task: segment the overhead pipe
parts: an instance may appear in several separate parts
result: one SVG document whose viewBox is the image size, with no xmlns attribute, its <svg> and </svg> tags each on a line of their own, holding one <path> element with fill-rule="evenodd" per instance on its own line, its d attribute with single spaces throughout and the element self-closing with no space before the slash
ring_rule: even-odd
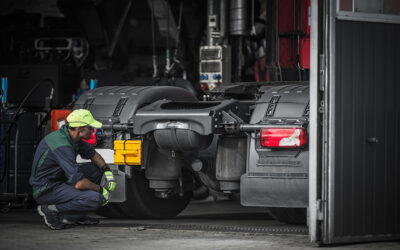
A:
<svg viewBox="0 0 400 250">
<path fill-rule="evenodd" d="M 276 27 L 275 36 L 276 42 L 275 40 L 276 49 L 276 53 L 275 62 L 278 68 L 278 73 L 279 79 L 277 80 L 281 81 L 283 80 L 282 78 L 282 74 L 280 62 L 280 46 L 279 27 L 279 0 L 276 0 L 276 21 Z"/>
<path fill-rule="evenodd" d="M 305 2 L 301 1 L 300 6 L 300 30 L 303 35 L 304 33 L 304 3 Z M 301 43 L 300 38 L 300 34 L 298 34 L 297 43 L 298 41 L 298 61 L 297 61 L 299 69 L 300 69 L 300 80 L 302 80 L 302 73 L 304 73 L 304 69 L 301 64 L 300 61 L 300 49 Z"/>
<path fill-rule="evenodd" d="M 227 37 L 227 0 L 220 0 L 220 34 L 223 39 L 226 35 Z"/>
<path fill-rule="evenodd" d="M 247 2 L 246 0 L 231 0 L 230 3 L 230 34 L 233 35 L 237 35 L 244 36 L 248 35 L 248 31 Z"/>
<path fill-rule="evenodd" d="M 243 37 L 249 35 L 248 21 L 247 8 L 247 0 L 231 0 L 229 8 L 229 31 L 231 36 L 234 36 L 233 39 L 237 49 L 236 58 L 236 63 L 237 61 L 236 68 L 235 81 L 241 81 L 241 76 L 242 68 L 244 64 L 244 58 L 242 49 L 243 45 Z"/>
<path fill-rule="evenodd" d="M 214 0 L 208 0 L 207 3 L 207 19 L 212 15 L 214 15 Z M 207 44 L 210 46 L 214 45 L 213 44 L 212 32 L 211 28 L 212 29 L 209 25 L 209 22 L 207 21 Z"/>
<path fill-rule="evenodd" d="M 275 33 L 277 32 L 275 27 L 274 26 L 275 12 L 274 14 L 275 6 L 275 0 L 267 0 L 266 7 L 266 18 L 265 29 L 266 33 L 265 34 L 266 41 L 265 56 L 265 63 L 266 67 L 270 80 L 271 81 L 275 81 L 278 79 L 277 70 L 275 63 L 275 53 L 274 53 L 277 46 L 276 45 Z"/>
<path fill-rule="evenodd" d="M 298 73 L 298 79 L 300 82 L 302 78 L 301 75 L 299 60 L 300 56 L 300 34 L 299 25 L 297 21 L 300 18 L 297 7 L 297 0 L 293 0 L 293 12 L 294 16 L 293 21 L 293 26 L 294 32 L 296 35 L 296 41 L 294 37 L 295 36 L 291 36 L 292 51 L 291 59 L 293 66 L 297 69 Z"/>
</svg>

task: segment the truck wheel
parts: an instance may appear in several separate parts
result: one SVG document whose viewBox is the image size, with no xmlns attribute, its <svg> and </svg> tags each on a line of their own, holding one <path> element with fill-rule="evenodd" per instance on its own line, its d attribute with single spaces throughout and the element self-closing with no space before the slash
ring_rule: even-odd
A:
<svg viewBox="0 0 400 250">
<path fill-rule="evenodd" d="M 110 218 L 124 218 L 125 216 L 125 215 L 118 206 L 118 204 L 114 203 L 109 203 L 109 204 L 103 207 L 96 211 L 96 213 L 102 216 Z"/>
<path fill-rule="evenodd" d="M 149 188 L 148 180 L 145 178 L 144 171 L 133 171 L 132 178 L 128 179 L 126 184 L 127 200 L 124 202 L 118 204 L 119 208 L 123 211 L 126 216 L 137 219 L 165 219 L 172 218 L 179 214 L 188 204 L 192 197 L 192 192 L 186 192 L 183 196 L 175 195 L 166 199 L 157 198 L 155 195 L 153 190 Z"/>
<path fill-rule="evenodd" d="M 273 218 L 279 221 L 281 221 L 289 224 L 306 225 L 307 221 L 307 209 L 305 208 L 289 208 L 276 207 L 272 208 L 269 208 L 270 213 Z"/>
</svg>

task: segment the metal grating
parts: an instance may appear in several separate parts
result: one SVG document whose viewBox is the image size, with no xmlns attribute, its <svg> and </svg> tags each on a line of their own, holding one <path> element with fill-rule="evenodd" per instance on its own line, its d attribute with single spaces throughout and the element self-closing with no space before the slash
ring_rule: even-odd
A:
<svg viewBox="0 0 400 250">
<path fill-rule="evenodd" d="M 272 234 L 289 234 L 306 235 L 308 234 L 308 230 L 306 226 L 286 225 L 278 224 L 274 225 L 270 225 L 263 227 L 250 227 L 230 226 L 210 225 L 188 224 L 164 224 L 142 223 L 137 223 L 133 224 L 129 224 L 130 227 L 140 227 L 154 229 L 160 229 L 183 230 L 210 231 L 217 232 L 236 232 L 249 233 Z"/>
</svg>

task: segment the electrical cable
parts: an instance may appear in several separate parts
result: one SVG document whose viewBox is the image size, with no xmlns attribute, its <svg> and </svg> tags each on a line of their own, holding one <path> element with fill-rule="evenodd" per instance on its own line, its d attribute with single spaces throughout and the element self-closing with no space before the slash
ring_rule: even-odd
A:
<svg viewBox="0 0 400 250">
<path fill-rule="evenodd" d="M 176 39 L 176 43 L 175 48 L 173 62 L 177 62 L 178 49 L 180 40 L 179 38 L 180 36 L 181 26 L 183 10 L 183 5 L 184 1 L 181 0 L 180 5 L 180 9 L 178 23 Z"/>
<path fill-rule="evenodd" d="M 3 102 L 1 100 L 3 96 L 4 92 L 2 88 L 0 86 L 0 112 L 4 111 L 5 109 L 3 105 Z"/>
<path fill-rule="evenodd" d="M 17 169 L 17 165 L 18 163 L 17 159 L 17 155 L 19 136 L 19 129 L 18 125 L 16 121 L 6 121 L 2 123 L 8 123 L 15 124 L 16 126 L 16 133 L 14 141 L 15 146 L 14 149 L 14 169 Z M 3 182 L 6 175 L 9 170 L 9 162 L 5 161 L 4 161 L 4 168 L 0 178 L 0 182 Z M 4 154 L 6 155 L 8 156 L 10 151 L 5 148 L 5 152 L 6 151 L 8 152 Z M 1 150 L 2 146 L 0 143 L 0 148 Z M 8 140 L 8 144 L 10 144 L 9 141 L 9 137 Z M 3 158 L 5 158 L 4 160 L 6 159 L 6 157 Z M 16 175 L 15 172 L 14 175 Z M 10 157 L 7 157 L 8 158 Z"/>
<path fill-rule="evenodd" d="M 180 7 L 178 21 L 177 30 L 175 39 L 176 39 L 174 52 L 172 58 L 172 62 L 171 64 L 170 53 L 169 44 L 169 40 L 170 22 L 170 16 L 168 12 L 167 27 L 168 31 L 167 44 L 167 60 L 165 69 L 165 73 L 167 77 L 169 77 L 171 72 L 174 68 L 177 65 L 184 69 L 184 68 L 181 64 L 181 62 L 177 59 L 178 57 L 178 53 L 179 49 L 181 25 L 182 21 L 183 9 L 183 5 L 184 1 L 180 0 Z"/>
<path fill-rule="evenodd" d="M 170 4 L 169 0 L 167 0 L 167 7 L 169 8 L 166 8 L 167 16 L 167 27 L 166 44 L 166 58 L 165 73 L 168 74 L 170 69 L 170 51 L 169 44 L 170 26 L 170 12 L 169 14 L 170 8 Z"/>
<path fill-rule="evenodd" d="M 18 107 L 16 111 L 11 119 L 11 124 L 8 128 L 3 137 L 0 141 L 0 145 L 2 145 L 10 132 L 14 124 L 13 122 L 15 122 L 18 115 L 21 109 L 24 105 L 28 99 L 37 88 L 44 83 L 50 83 L 52 87 L 50 94 L 50 104 L 51 102 L 53 97 L 54 91 L 54 83 L 51 79 L 45 78 L 47 79 L 44 79 L 35 84 L 32 88 L 27 94 L 22 101 Z"/>
<path fill-rule="evenodd" d="M 152 44 L 153 62 L 153 78 L 156 78 L 158 74 L 157 69 L 157 62 L 155 46 L 155 30 L 154 13 L 154 0 L 152 0 L 151 3 L 151 18 L 152 36 Z"/>
<path fill-rule="evenodd" d="M 6 165 L 8 165 L 6 161 L 6 154 L 7 148 L 4 146 L 0 144 L 0 165 L 1 167 L 4 163 L 4 171 L 1 177 L 0 178 L 0 182 L 2 182 L 4 178 L 5 174 Z M 5 126 L 4 128 L 3 122 L 4 124 L 3 120 L 6 120 L 2 118 L 5 117 L 5 108 L 4 110 L 3 105 L 1 102 L 0 119 L 0 134 L 4 134 Z M 3 146 L 4 148 L 4 158 L 3 155 Z M 1 87 L 0 89 L 2 90 Z M 3 92 L 2 93 L 3 95 Z"/>
<path fill-rule="evenodd" d="M 16 132 L 14 140 L 14 191 L 15 197 L 17 196 L 18 178 L 18 152 L 19 134 L 19 128 L 17 123 L 16 128 Z"/>
<path fill-rule="evenodd" d="M 49 119 L 50 116 L 51 118 L 51 104 L 54 91 L 54 87 L 53 89 L 52 87 L 50 95 L 49 102 L 47 102 L 47 97 L 46 100 L 45 106 L 46 114 L 45 113 L 44 118 L 40 121 L 38 126 L 37 129 L 41 135 L 43 133 L 40 131 L 44 123 L 45 124 Z"/>
</svg>

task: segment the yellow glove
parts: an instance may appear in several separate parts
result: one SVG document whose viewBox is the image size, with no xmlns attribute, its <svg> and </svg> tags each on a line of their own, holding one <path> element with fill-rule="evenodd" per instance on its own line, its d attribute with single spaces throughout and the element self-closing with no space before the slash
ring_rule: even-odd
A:
<svg viewBox="0 0 400 250">
<path fill-rule="evenodd" d="M 113 192 L 115 190 L 116 184 L 114 176 L 112 172 L 108 166 L 106 165 L 101 168 L 104 172 L 103 178 L 104 180 L 104 184 L 102 180 L 102 186 L 108 190 L 109 192 Z"/>
<path fill-rule="evenodd" d="M 100 192 L 102 193 L 103 197 L 103 201 L 104 201 L 102 205 L 103 206 L 107 205 L 110 200 L 111 196 L 107 189 L 103 187 L 99 187 L 101 188 Z"/>
<path fill-rule="evenodd" d="M 115 190 L 116 184 L 113 173 L 110 171 L 106 171 L 105 173 L 104 171 L 105 182 L 104 186 L 108 191 L 113 192 Z"/>
</svg>

